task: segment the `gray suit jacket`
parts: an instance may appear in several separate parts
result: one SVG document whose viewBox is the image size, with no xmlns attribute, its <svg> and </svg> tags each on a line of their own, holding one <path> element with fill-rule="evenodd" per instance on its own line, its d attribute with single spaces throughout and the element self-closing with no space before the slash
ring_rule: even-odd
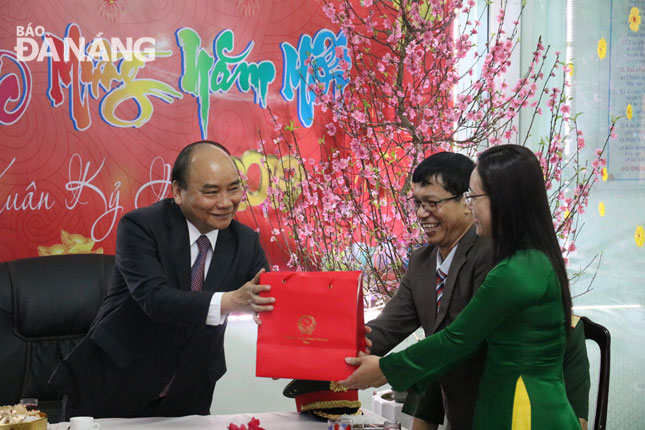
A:
<svg viewBox="0 0 645 430">
<path fill-rule="evenodd" d="M 367 324 L 373 330 L 369 337 L 373 344 L 371 350 L 373 354 L 383 356 L 421 326 L 427 337 L 451 323 L 471 299 L 476 289 L 480 286 L 491 267 L 491 243 L 489 239 L 477 237 L 473 225 L 460 240 L 451 264 L 444 289 L 441 307 L 437 315 L 435 284 L 436 280 L 436 265 L 438 248 L 434 246 L 427 246 L 413 252 L 408 268 L 395 295 L 387 304 L 379 316 Z M 486 351 L 482 348 L 477 353 L 455 367 L 439 379 L 443 394 L 446 413 L 453 430 L 471 430 L 475 403 Z"/>
</svg>

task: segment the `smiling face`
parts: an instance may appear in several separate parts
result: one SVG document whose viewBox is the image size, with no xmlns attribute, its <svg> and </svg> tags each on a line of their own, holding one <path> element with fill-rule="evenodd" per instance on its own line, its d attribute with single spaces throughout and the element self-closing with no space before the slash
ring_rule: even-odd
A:
<svg viewBox="0 0 645 430">
<path fill-rule="evenodd" d="M 242 189 L 239 174 L 231 158 L 223 150 L 208 144 L 202 144 L 195 147 L 190 155 L 190 159 L 187 174 L 187 187 L 183 190 L 178 182 L 174 181 L 172 185 L 174 199 L 184 215 L 201 233 L 206 233 L 215 229 L 224 229 L 228 227 L 237 211 L 242 197 Z"/>
<path fill-rule="evenodd" d="M 428 242 L 438 247 L 443 257 L 447 255 L 471 226 L 472 220 L 471 214 L 462 197 L 458 197 L 438 204 L 436 210 L 430 211 L 420 205 L 416 211 L 418 221 L 428 238 Z M 414 199 L 420 202 L 438 201 L 449 198 L 453 195 L 443 187 L 439 178 L 434 178 L 427 186 L 420 183 L 414 183 L 413 194 Z"/>
<path fill-rule="evenodd" d="M 492 237 L 492 228 L 490 204 L 490 198 L 486 195 L 480 195 L 487 193 L 484 189 L 482 181 L 477 168 L 475 168 L 472 173 L 469 184 L 469 191 L 471 195 L 478 196 L 471 199 L 469 206 L 473 214 L 474 222 L 476 226 L 476 232 L 479 236 L 486 237 Z"/>
</svg>

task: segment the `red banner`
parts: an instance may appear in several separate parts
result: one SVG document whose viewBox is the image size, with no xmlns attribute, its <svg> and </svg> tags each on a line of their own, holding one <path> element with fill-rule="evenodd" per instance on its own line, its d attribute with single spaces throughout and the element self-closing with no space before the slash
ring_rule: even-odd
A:
<svg viewBox="0 0 645 430">
<path fill-rule="evenodd" d="M 243 203 L 237 219 L 253 226 L 266 215 L 258 208 L 267 200 L 268 173 L 259 151 L 259 138 L 272 145 L 280 126 L 289 126 L 297 132 L 300 149 L 306 157 L 317 159 L 318 139 L 324 134 L 324 119 L 307 84 L 312 81 L 306 64 L 308 55 L 327 60 L 325 77 L 338 78 L 343 71 L 331 53 L 347 47 L 347 41 L 322 13 L 319 1 L 302 0 L 270 1 L 249 0 L 176 2 L 98 1 L 70 0 L 60 1 L 4 1 L 0 7 L 3 19 L 0 40 L 0 201 L 0 260 L 64 253 L 85 252 L 114 253 L 116 225 L 122 214 L 170 195 L 170 168 L 179 150 L 188 143 L 205 138 L 221 142 L 230 149 L 243 175 L 248 176 L 250 209 Z M 260 231 L 272 265 L 284 262 L 281 253 L 270 245 L 268 232 Z"/>
</svg>

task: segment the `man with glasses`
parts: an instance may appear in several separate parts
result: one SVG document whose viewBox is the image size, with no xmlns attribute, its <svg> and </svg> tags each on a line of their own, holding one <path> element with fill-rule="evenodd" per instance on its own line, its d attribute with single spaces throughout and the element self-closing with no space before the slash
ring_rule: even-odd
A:
<svg viewBox="0 0 645 430">
<path fill-rule="evenodd" d="M 379 316 L 367 324 L 368 338 L 372 354 L 383 356 L 421 326 L 427 336 L 444 328 L 452 322 L 470 300 L 490 269 L 491 241 L 476 235 L 472 217 L 467 202 L 473 199 L 486 198 L 485 194 L 473 195 L 467 192 L 470 175 L 475 165 L 468 157 L 455 153 L 443 152 L 434 154 L 422 161 L 413 172 L 413 201 L 418 222 L 427 237 L 428 245 L 412 253 L 407 270 L 396 294 L 387 304 Z M 409 393 L 402 411 L 414 416 L 410 430 L 436 429 L 443 420 L 444 409 L 448 421 L 447 428 L 453 430 L 471 430 L 478 388 L 485 357 L 485 347 L 478 351 L 428 387 L 424 393 Z M 564 362 L 571 363 L 576 372 L 568 372 L 576 377 L 567 378 L 567 388 L 575 386 L 578 407 L 571 401 L 579 417 L 587 417 L 589 383 L 588 364 L 583 336 L 581 345 L 577 336 L 576 360 L 570 360 L 569 347 Z"/>
</svg>

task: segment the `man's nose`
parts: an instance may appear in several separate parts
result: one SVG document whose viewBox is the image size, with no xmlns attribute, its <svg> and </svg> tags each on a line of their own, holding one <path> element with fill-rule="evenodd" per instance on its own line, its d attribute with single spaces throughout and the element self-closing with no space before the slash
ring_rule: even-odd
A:
<svg viewBox="0 0 645 430">
<path fill-rule="evenodd" d="M 228 192 L 225 191 L 220 193 L 216 196 L 215 203 L 217 207 L 228 207 L 232 206 L 232 199 Z"/>
</svg>

